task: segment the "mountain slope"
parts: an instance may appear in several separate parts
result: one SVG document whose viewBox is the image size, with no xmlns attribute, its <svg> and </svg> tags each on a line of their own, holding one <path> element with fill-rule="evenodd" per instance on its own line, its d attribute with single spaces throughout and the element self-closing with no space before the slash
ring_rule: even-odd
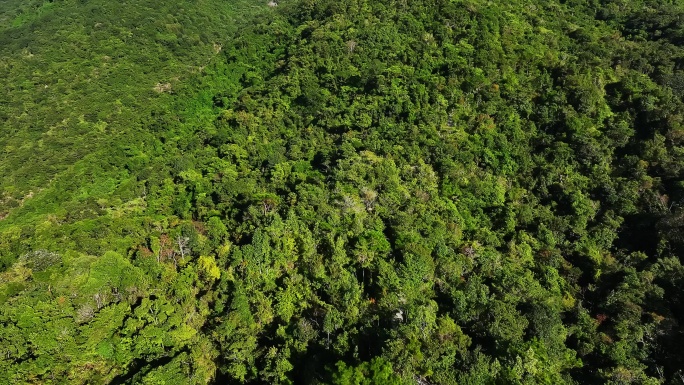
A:
<svg viewBox="0 0 684 385">
<path fill-rule="evenodd" d="M 5 216 L 14 207 L 25 202 L 25 197 L 49 186 L 59 173 L 78 162 L 85 156 L 99 151 L 100 156 L 122 150 L 115 147 L 117 142 L 130 142 L 126 135 L 141 133 L 141 121 L 147 118 L 154 105 L 167 103 L 164 97 L 182 85 L 183 81 L 201 70 L 218 51 L 226 37 L 235 27 L 235 12 L 246 13 L 250 7 L 248 2 L 217 4 L 210 2 L 157 2 L 139 3 L 80 2 L 67 0 L 41 3 L 21 3 L 22 11 L 13 11 L 14 1 L 3 7 L 4 21 L 0 30 L 0 73 L 7 87 L 2 87 L 0 117 L 3 133 L 0 144 L 6 155 L 0 164 L 4 195 L 0 212 Z"/>
<path fill-rule="evenodd" d="M 245 22 L 217 52 L 212 39 L 199 38 L 202 55 L 174 56 L 206 67 L 171 84 L 172 93 L 165 93 L 166 64 L 152 77 L 131 66 L 132 89 L 93 78 L 95 98 L 130 91 L 132 99 L 120 108 L 138 117 L 119 134 L 97 109 L 79 102 L 86 128 L 106 123 L 102 142 L 94 131 L 68 131 L 63 138 L 92 144 L 92 148 L 75 146 L 87 156 L 76 162 L 55 155 L 58 179 L 30 200 L 19 195 L 0 228 L 5 270 L 0 277 L 0 346 L 7 346 L 0 370 L 8 382 L 121 383 L 425 383 L 446 384 L 549 383 L 676 384 L 682 373 L 682 220 L 682 79 L 684 51 L 677 19 L 684 8 L 680 2 L 547 2 L 299 0 L 232 13 Z M 139 41 L 158 50 L 140 57 L 163 58 L 178 28 L 164 12 L 192 15 L 205 7 L 138 9 L 156 28 Z M 10 154 L 42 154 L 28 149 L 31 124 L 14 117 L 16 133 L 4 142 Z M 53 172 L 25 181 L 33 173 L 18 167 L 14 176 L 27 186 L 41 186 Z M 14 28 L 48 22 L 58 2 Z M 175 16 L 184 29 L 200 31 L 207 22 Z M 8 97 L 23 100 L 18 87 Z"/>
</svg>

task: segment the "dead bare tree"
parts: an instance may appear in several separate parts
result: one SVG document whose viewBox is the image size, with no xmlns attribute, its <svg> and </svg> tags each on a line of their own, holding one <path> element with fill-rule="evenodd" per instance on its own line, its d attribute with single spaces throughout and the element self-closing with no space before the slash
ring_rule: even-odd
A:
<svg viewBox="0 0 684 385">
<path fill-rule="evenodd" d="M 189 239 L 190 241 L 189 237 L 185 237 L 180 235 L 178 237 L 177 235 L 175 242 L 181 257 L 181 261 L 184 261 L 185 255 L 190 251 L 188 247 Z"/>
<path fill-rule="evenodd" d="M 348 53 L 353 53 L 358 44 L 357 42 L 353 40 L 350 40 L 346 42 L 346 44 L 348 49 Z"/>
<path fill-rule="evenodd" d="M 102 308 L 103 307 L 106 300 L 106 293 L 104 294 L 100 294 L 98 291 L 93 297 L 94 301 L 95 300 L 97 307 L 98 310 Z"/>
<path fill-rule="evenodd" d="M 262 200 L 263 212 L 265 216 L 269 213 L 276 207 L 277 203 L 274 199 L 270 197 L 267 197 Z"/>
<path fill-rule="evenodd" d="M 365 187 L 361 189 L 361 195 L 367 210 L 372 212 L 374 204 L 377 198 L 378 194 L 377 192 L 371 189 Z"/>
</svg>

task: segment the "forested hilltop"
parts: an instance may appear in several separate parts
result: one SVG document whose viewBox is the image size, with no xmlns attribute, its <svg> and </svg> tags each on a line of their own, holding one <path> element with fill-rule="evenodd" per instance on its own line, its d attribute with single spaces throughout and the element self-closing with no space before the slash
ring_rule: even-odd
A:
<svg viewBox="0 0 684 385">
<path fill-rule="evenodd" d="M 684 384 L 684 156 L 684 0 L 564 0 L 283 0 L 278 3 L 252 0 L 125 0 L 0 0 L 0 255 L 0 384 L 611 384 Z"/>
</svg>

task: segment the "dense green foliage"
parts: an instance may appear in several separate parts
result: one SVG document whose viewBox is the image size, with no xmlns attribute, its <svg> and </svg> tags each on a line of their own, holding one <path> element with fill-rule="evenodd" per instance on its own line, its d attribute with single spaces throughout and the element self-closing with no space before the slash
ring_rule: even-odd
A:
<svg viewBox="0 0 684 385">
<path fill-rule="evenodd" d="M 197 1 L 105 3 L 101 1 L 5 2 L 0 19 L 0 77 L 9 81 L 0 98 L 2 196 L 0 203 L 0 383 L 133 383 L 532 384 L 541 383 L 684 384 L 684 266 L 684 178 L 684 2 L 628 1 L 288 0 L 275 7 L 247 2 L 226 4 Z"/>
</svg>

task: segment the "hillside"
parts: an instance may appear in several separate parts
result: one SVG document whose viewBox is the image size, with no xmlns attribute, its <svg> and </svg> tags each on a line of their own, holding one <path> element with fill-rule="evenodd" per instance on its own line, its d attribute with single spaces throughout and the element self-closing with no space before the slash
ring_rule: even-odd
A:
<svg viewBox="0 0 684 385">
<path fill-rule="evenodd" d="M 185 1 L 108 3 L 97 1 L 16 2 L 0 1 L 0 76 L 9 86 L 1 90 L 0 227 L 0 382 L 16 383 L 513 384 L 681 384 L 684 378 L 684 318 L 683 216 L 684 4 L 680 1 L 447 1 L 286 0 L 278 3 Z"/>
<path fill-rule="evenodd" d="M 35 220 L 35 214 L 64 209 L 64 199 L 89 185 L 92 189 L 107 190 L 104 186 L 121 183 L 121 157 L 134 150 L 146 132 L 144 125 L 154 108 L 169 105 L 169 97 L 187 81 L 198 74 L 220 50 L 222 44 L 236 28 L 236 15 L 249 14 L 254 5 L 247 1 L 217 4 L 205 1 L 123 2 L 57 0 L 53 1 L 4 1 L 0 11 L 0 74 L 6 85 L 0 91 L 0 122 L 3 132 L 0 143 L 6 155 L 0 160 L 3 194 L 0 204 L 0 218 L 12 213 L 13 209 L 41 196 L 46 200 L 22 212 L 23 219 Z M 66 186 L 50 188 L 53 184 L 74 179 L 86 179 L 71 187 L 77 191 L 63 191 Z M 97 181 L 90 184 L 88 173 L 99 168 Z M 84 203 L 82 199 L 72 203 L 78 208 Z M 94 198 L 102 198 L 113 191 L 106 191 Z M 103 163 L 93 168 L 95 162 Z"/>
</svg>

